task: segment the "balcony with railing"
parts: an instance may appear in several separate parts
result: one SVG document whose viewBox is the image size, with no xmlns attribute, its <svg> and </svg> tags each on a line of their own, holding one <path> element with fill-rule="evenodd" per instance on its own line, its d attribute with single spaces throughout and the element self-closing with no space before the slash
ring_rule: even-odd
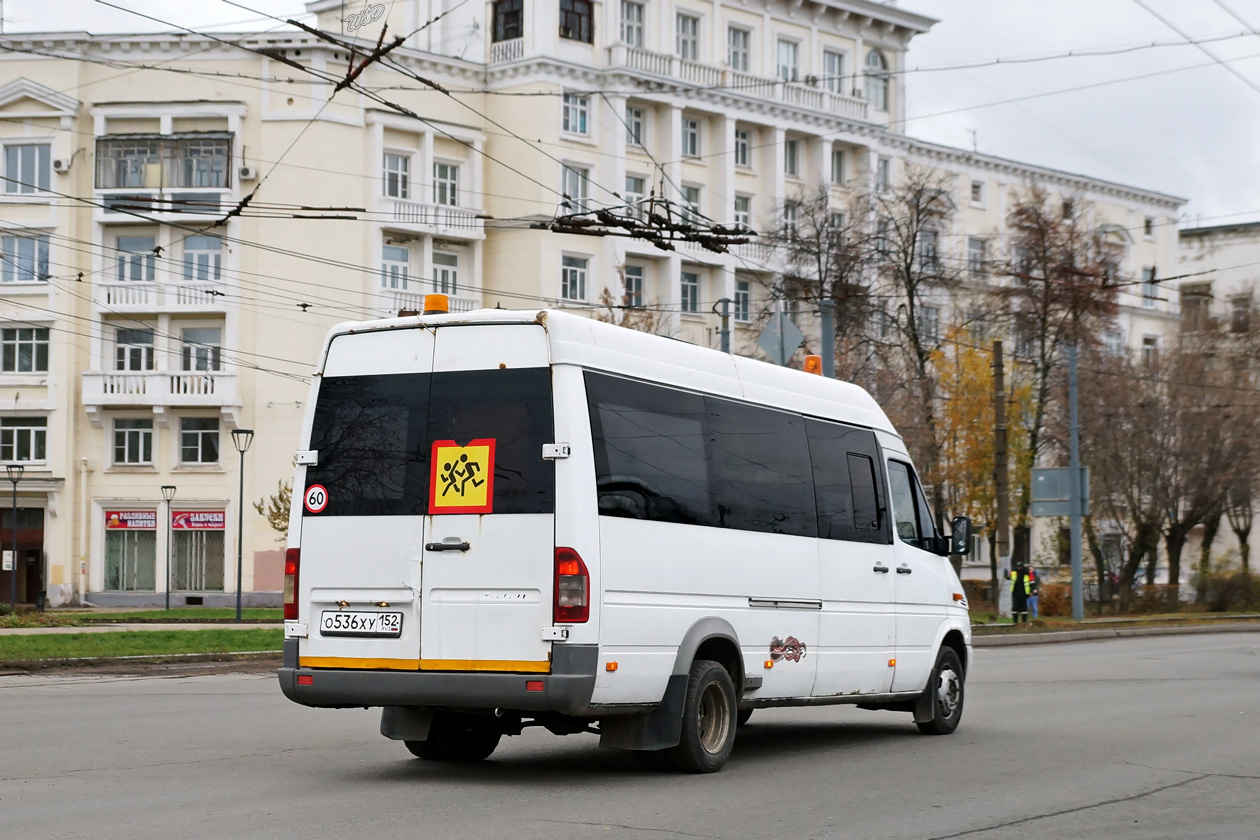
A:
<svg viewBox="0 0 1260 840">
<path fill-rule="evenodd" d="M 515 38 L 508 40 L 499 41 L 491 44 L 490 59 L 490 64 L 499 64 L 521 59 L 524 53 L 523 44 L 524 38 Z"/>
<path fill-rule="evenodd" d="M 117 371 L 95 372 L 83 372 L 82 400 L 89 409 L 138 407 L 207 408 L 222 408 L 240 405 L 237 374 L 219 371 Z"/>
<path fill-rule="evenodd" d="M 410 290 L 393 290 L 389 293 L 392 300 L 391 315 L 400 312 L 421 312 L 425 310 L 424 301 L 425 295 L 435 293 L 429 290 L 408 289 Z M 449 313 L 455 314 L 469 312 L 483 307 L 479 296 L 466 293 L 464 294 L 448 294 Z"/>
<path fill-rule="evenodd" d="M 152 281 L 111 279 L 94 282 L 94 302 L 102 310 L 119 313 L 192 313 L 197 312 L 226 313 L 226 284 L 220 280 L 190 280 Z"/>
<path fill-rule="evenodd" d="M 480 239 L 485 235 L 480 211 L 468 208 L 387 197 L 383 199 L 388 215 L 386 226 L 411 232 L 430 233 L 452 238 L 467 239 Z"/>
</svg>

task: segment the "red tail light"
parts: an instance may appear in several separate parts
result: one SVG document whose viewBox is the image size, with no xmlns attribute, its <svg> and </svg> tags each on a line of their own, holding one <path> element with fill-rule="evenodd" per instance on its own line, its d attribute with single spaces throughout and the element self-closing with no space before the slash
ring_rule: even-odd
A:
<svg viewBox="0 0 1260 840">
<path fill-rule="evenodd" d="M 573 548 L 557 547 L 555 551 L 555 576 L 554 621 L 558 623 L 585 623 L 589 617 L 589 600 L 590 584 L 588 571 L 579 555 Z"/>
<path fill-rule="evenodd" d="M 298 616 L 298 608 L 297 599 L 300 557 L 300 548 L 290 548 L 286 550 L 284 566 L 284 587 L 283 592 L 284 620 L 296 620 Z"/>
</svg>

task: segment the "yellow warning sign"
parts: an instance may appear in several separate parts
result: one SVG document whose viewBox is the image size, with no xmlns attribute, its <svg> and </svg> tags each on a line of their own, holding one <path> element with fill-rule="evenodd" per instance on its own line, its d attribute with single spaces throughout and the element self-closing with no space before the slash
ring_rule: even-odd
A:
<svg viewBox="0 0 1260 840">
<path fill-rule="evenodd" d="M 477 439 L 462 447 L 452 440 L 434 441 L 430 458 L 432 462 L 429 501 L 429 513 L 492 513 L 495 439 Z"/>
</svg>

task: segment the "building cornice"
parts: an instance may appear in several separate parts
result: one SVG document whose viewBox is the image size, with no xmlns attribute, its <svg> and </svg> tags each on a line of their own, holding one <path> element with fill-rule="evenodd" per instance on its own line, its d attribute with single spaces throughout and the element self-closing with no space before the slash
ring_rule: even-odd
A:
<svg viewBox="0 0 1260 840">
<path fill-rule="evenodd" d="M 50 109 L 50 116 L 76 116 L 81 106 L 80 100 L 26 78 L 18 78 L 0 87 L 0 108 L 25 98 L 41 103 Z"/>
</svg>

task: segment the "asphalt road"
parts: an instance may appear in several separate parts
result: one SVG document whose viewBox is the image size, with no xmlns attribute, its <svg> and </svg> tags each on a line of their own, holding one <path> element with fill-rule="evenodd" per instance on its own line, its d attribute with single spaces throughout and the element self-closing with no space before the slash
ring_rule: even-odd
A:
<svg viewBox="0 0 1260 840">
<path fill-rule="evenodd" d="M 642 767 L 632 755 L 597 749 L 594 735 L 555 737 L 537 729 L 505 741 L 490 761 L 469 767 L 422 762 L 377 734 L 377 712 L 305 710 L 284 700 L 272 676 L 236 673 L 182 678 L 73 676 L 0 678 L 0 838 L 335 838 L 339 840 L 643 838 L 956 838 L 1231 838 L 1260 838 L 1260 632 L 982 649 L 972 672 L 963 724 L 952 737 L 923 737 L 904 715 L 835 708 L 758 711 L 738 739 L 731 763 L 717 776 L 683 776 Z"/>
</svg>

